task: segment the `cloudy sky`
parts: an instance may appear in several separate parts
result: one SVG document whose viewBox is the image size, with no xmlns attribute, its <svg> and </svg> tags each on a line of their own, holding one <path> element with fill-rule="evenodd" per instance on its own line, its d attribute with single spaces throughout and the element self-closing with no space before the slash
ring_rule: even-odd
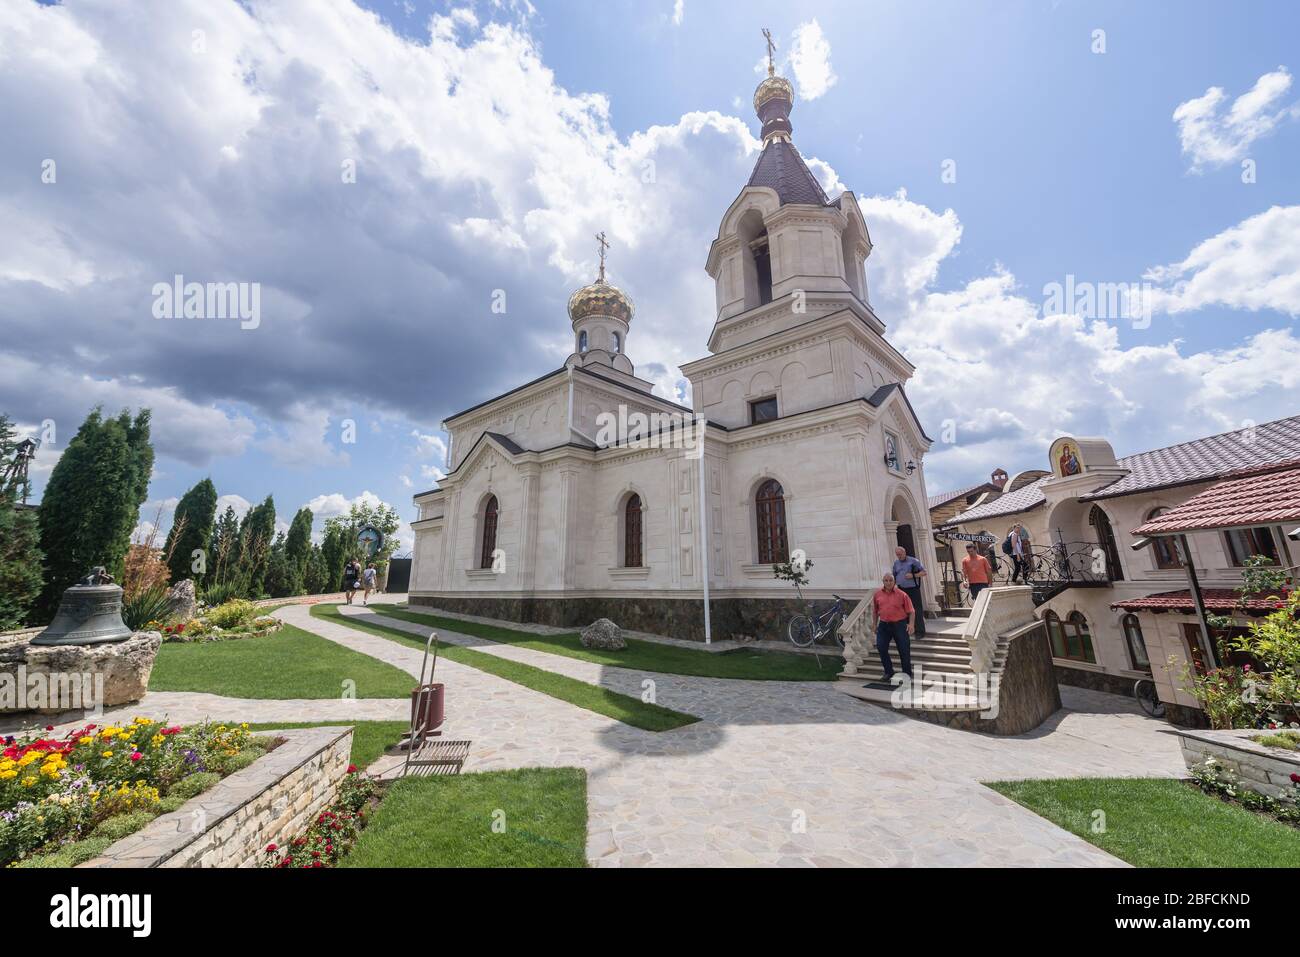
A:
<svg viewBox="0 0 1300 957">
<path fill-rule="evenodd" d="M 207 474 L 236 505 L 274 494 L 283 521 L 305 503 L 324 518 L 362 497 L 392 502 L 409 518 L 411 493 L 437 483 L 445 449 L 441 418 L 559 366 L 572 345 L 563 304 L 595 271 L 594 232 L 611 237 L 610 275 L 638 304 L 628 355 L 665 395 L 688 395 L 677 366 L 704 353 L 714 305 L 704 260 L 719 219 L 746 179 L 759 149 L 750 98 L 761 71 L 763 25 L 777 38 L 781 68 L 797 87 L 793 138 L 827 188 L 858 194 L 876 247 L 867 267 L 871 302 L 917 370 L 908 393 L 932 436 L 950 428 L 925 461 L 930 492 L 979 480 L 996 468 L 1044 467 L 1046 443 L 1060 432 L 1108 435 L 1121 455 L 1300 411 L 1300 85 L 1300 9 L 1293 4 L 971 2 L 736 4 L 702 0 L 431 2 L 427 0 L 5 0 L 0 5 L 0 407 L 31 432 L 48 432 L 36 469 L 37 489 L 90 406 L 152 408 L 158 463 L 144 520 Z M 157 317 L 156 284 L 184 281 L 259 284 L 261 322 Z M 1149 315 L 1101 315 L 1076 302 L 1050 307 L 1049 288 L 1079 284 L 1139 284 Z"/>
</svg>

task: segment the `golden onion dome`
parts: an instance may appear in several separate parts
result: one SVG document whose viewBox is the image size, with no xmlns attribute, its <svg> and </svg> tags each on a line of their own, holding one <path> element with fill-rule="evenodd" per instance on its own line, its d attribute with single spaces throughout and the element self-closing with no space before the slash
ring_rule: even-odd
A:
<svg viewBox="0 0 1300 957">
<path fill-rule="evenodd" d="M 612 317 L 630 323 L 634 313 L 634 307 L 631 300 L 623 291 L 602 279 L 575 291 L 568 302 L 568 310 L 572 322 L 596 316 Z"/>
<path fill-rule="evenodd" d="M 773 99 L 782 98 L 792 103 L 794 98 L 794 93 L 792 85 L 786 78 L 778 75 L 769 75 L 758 86 L 755 91 L 753 102 L 755 110 L 759 111 L 764 104 Z"/>
</svg>

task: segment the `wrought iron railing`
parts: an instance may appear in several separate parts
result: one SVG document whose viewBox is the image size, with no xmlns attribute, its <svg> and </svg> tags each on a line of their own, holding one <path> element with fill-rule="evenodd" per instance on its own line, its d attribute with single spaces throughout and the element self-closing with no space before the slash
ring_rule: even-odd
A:
<svg viewBox="0 0 1300 957">
<path fill-rule="evenodd" d="M 1035 589 L 1036 596 L 1076 585 L 1107 585 L 1117 577 L 1110 572 L 1114 559 L 1099 542 L 1060 542 L 1045 546 L 1031 546 L 1020 568 L 1012 557 L 1002 553 L 999 541 L 984 554 L 993 566 L 992 585 L 997 586 L 1028 584 Z M 956 555 L 956 566 L 942 562 L 944 596 L 950 607 L 971 606 L 968 590 L 960 575 L 961 555 Z"/>
</svg>

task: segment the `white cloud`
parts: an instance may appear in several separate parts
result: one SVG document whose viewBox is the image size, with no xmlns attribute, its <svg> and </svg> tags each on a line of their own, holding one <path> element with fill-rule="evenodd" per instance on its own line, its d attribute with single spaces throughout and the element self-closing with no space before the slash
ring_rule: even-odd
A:
<svg viewBox="0 0 1300 957">
<path fill-rule="evenodd" d="M 1242 159 L 1253 142 L 1271 132 L 1283 121 L 1300 116 L 1300 104 L 1279 105 L 1292 85 L 1292 77 L 1284 65 L 1276 70 L 1262 75 L 1251 90 L 1235 99 L 1228 108 L 1223 109 L 1228 97 L 1222 87 L 1210 87 L 1204 95 L 1179 104 L 1172 116 L 1177 125 L 1183 152 L 1191 158 L 1193 171 L 1200 171 L 1207 167 L 1217 167 Z"/>
<path fill-rule="evenodd" d="M 789 60 L 800 95 L 804 100 L 813 100 L 825 94 L 838 81 L 830 62 L 831 48 L 816 18 L 800 25 L 794 30 Z"/>
<path fill-rule="evenodd" d="M 289 467 L 318 467 L 346 466 L 351 460 L 347 452 L 333 447 L 329 441 L 331 414 L 323 408 L 295 405 L 288 410 L 282 422 L 275 427 L 271 435 L 258 441 L 258 446 L 272 456 L 277 463 Z"/>
<path fill-rule="evenodd" d="M 418 458 L 425 459 L 432 458 L 439 462 L 445 463 L 448 449 L 444 438 L 438 434 L 423 433 L 417 429 L 413 429 L 410 434 L 416 441 L 414 453 Z"/>
<path fill-rule="evenodd" d="M 683 23 L 684 17 L 684 0 L 675 0 L 673 7 L 672 18 L 672 22 L 675 26 L 679 26 Z"/>
<path fill-rule="evenodd" d="M 218 518 L 226 511 L 227 507 L 233 507 L 236 517 L 240 519 L 251 509 L 252 503 L 240 495 L 231 493 L 218 496 L 216 513 Z"/>
<path fill-rule="evenodd" d="M 1285 207 L 1274 206 L 1198 244 L 1182 262 L 1149 270 L 1145 278 L 1161 285 L 1150 298 L 1154 309 L 1176 313 L 1217 305 L 1249 310 L 1272 309 L 1295 317 L 1300 316 L 1300 205 Z"/>
</svg>

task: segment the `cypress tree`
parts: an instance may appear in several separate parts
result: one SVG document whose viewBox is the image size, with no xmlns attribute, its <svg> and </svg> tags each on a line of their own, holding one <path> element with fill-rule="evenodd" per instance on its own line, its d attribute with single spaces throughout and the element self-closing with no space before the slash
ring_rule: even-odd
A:
<svg viewBox="0 0 1300 957">
<path fill-rule="evenodd" d="M 294 578 L 295 590 L 290 594 L 300 594 L 304 590 L 312 548 L 311 533 L 314 516 L 310 508 L 302 507 L 295 515 L 289 529 L 286 541 L 286 557 L 291 567 Z"/>
<path fill-rule="evenodd" d="M 163 554 L 168 557 L 172 583 L 188 578 L 207 578 L 214 570 L 211 566 L 213 559 L 211 551 L 218 492 L 209 477 L 189 489 L 181 498 L 176 508 L 172 528 L 168 535 Z M 194 554 L 196 550 L 203 552 L 206 571 L 200 574 L 193 570 Z"/>
<path fill-rule="evenodd" d="M 133 420 L 126 410 L 114 419 L 105 419 L 97 406 L 83 423 L 50 474 L 40 508 L 40 541 L 46 564 L 45 586 L 36 609 L 45 621 L 54 614 L 64 590 L 99 564 L 118 580 L 122 577 L 125 556 L 147 492 L 153 463 L 153 450 L 149 443 L 150 412 L 142 409 Z"/>
<path fill-rule="evenodd" d="M 261 597 L 264 591 L 267 565 L 275 538 L 275 508 L 272 496 L 268 495 L 263 502 L 255 506 L 245 515 L 240 532 L 240 562 L 244 565 L 240 572 L 247 575 L 247 596 L 254 599 Z"/>
</svg>

